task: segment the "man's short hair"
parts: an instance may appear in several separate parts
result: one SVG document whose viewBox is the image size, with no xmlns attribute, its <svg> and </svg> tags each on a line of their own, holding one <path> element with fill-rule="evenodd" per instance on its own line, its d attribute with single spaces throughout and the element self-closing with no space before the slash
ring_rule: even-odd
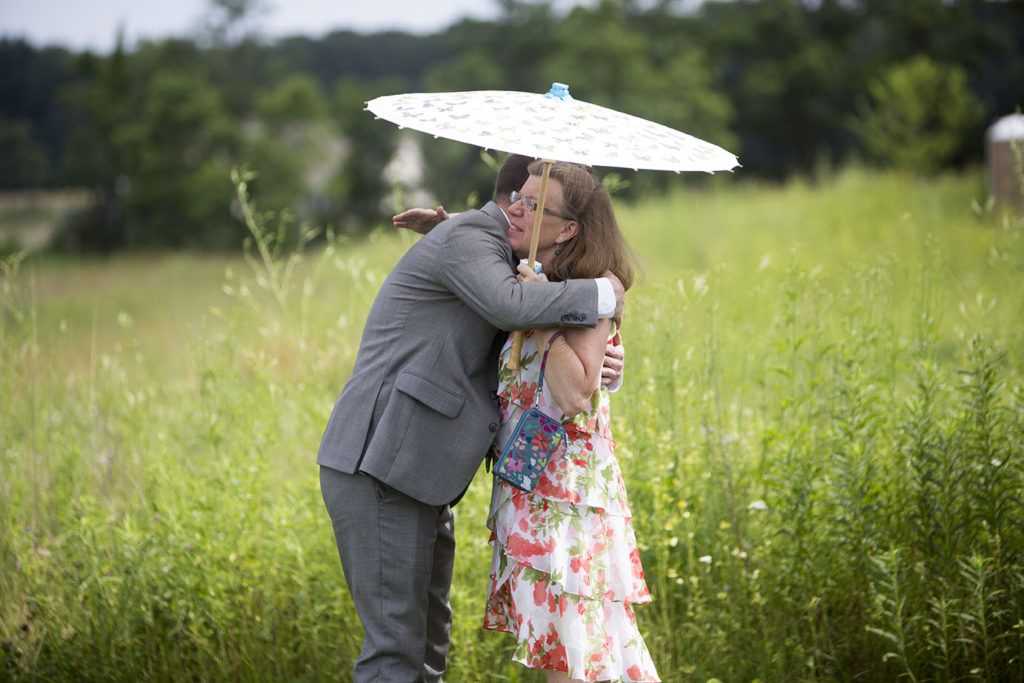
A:
<svg viewBox="0 0 1024 683">
<path fill-rule="evenodd" d="M 511 154 L 499 170 L 496 180 L 493 199 L 496 203 L 507 207 L 510 203 L 510 194 L 521 189 L 529 176 L 528 166 L 535 160 L 531 157 L 517 154 Z"/>
</svg>

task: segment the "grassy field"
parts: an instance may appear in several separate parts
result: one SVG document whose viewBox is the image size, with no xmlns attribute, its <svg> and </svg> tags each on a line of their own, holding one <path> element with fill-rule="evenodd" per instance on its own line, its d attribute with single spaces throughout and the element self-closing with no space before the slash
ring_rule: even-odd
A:
<svg viewBox="0 0 1024 683">
<path fill-rule="evenodd" d="M 613 400 L 615 432 L 653 604 L 637 608 L 642 628 L 665 681 L 1024 681 L 1024 294 L 1024 226 L 987 212 L 980 173 L 926 180 L 850 169 L 821 182 L 765 187 L 724 182 L 618 210 L 620 221 L 646 266 L 646 278 L 629 294 L 623 335 L 627 350 L 627 382 Z M 362 636 L 344 586 L 313 463 L 321 431 L 354 359 L 363 319 L 381 280 L 413 238 L 384 228 L 365 242 L 333 241 L 303 254 L 251 249 L 252 258 L 175 255 L 126 256 L 82 262 L 10 257 L 4 262 L 0 348 L 0 677 L 16 680 L 346 680 Z M 480 475 L 459 507 L 450 681 L 538 681 L 542 678 L 510 662 L 509 639 L 480 629 L 490 552 L 484 524 L 490 482 Z"/>
</svg>

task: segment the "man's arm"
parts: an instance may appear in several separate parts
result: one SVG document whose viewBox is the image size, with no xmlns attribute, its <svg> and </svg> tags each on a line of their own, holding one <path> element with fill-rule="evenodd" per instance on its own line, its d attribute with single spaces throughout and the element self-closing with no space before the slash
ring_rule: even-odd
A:
<svg viewBox="0 0 1024 683">
<path fill-rule="evenodd" d="M 437 249 L 437 272 L 441 284 L 479 315 L 496 327 L 505 330 L 522 330 L 556 326 L 593 327 L 599 320 L 598 287 L 595 280 L 572 280 L 556 283 L 530 282 L 521 283 L 516 280 L 509 262 L 511 254 L 504 228 L 499 225 L 496 205 L 488 204 L 483 211 L 470 211 L 446 222 L 426 238 L 434 238 L 432 246 Z"/>
<path fill-rule="evenodd" d="M 617 325 L 621 324 L 624 302 L 624 289 L 617 277 L 610 272 L 605 272 L 602 277 L 596 279 L 598 287 L 598 317 L 603 319 L 610 317 L 614 319 Z M 441 222 L 460 214 L 449 214 L 440 204 L 436 210 L 418 208 L 410 209 L 393 217 L 393 223 L 395 227 L 410 229 L 419 234 L 426 235 Z M 622 377 L 620 371 L 617 377 Z"/>
</svg>

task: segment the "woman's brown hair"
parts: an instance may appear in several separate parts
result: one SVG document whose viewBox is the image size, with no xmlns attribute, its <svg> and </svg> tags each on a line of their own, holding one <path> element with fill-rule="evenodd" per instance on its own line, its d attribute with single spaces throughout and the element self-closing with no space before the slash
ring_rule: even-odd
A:
<svg viewBox="0 0 1024 683">
<path fill-rule="evenodd" d="M 611 271 L 621 282 L 625 289 L 629 289 L 637 274 L 637 263 L 635 255 L 622 234 L 615 217 L 609 194 L 591 168 L 578 164 L 566 162 L 553 162 L 549 174 L 550 178 L 559 181 L 562 187 L 562 204 L 559 212 L 576 221 L 579 227 L 576 235 L 561 245 L 559 251 L 543 268 L 549 280 L 584 279 L 600 277 L 605 271 Z M 535 161 L 528 167 L 531 175 L 542 176 L 544 161 Z"/>
</svg>

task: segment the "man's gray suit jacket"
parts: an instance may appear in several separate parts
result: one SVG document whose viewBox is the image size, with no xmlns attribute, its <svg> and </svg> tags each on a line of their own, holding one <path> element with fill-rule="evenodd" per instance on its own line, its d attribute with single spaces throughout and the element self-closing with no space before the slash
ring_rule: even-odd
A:
<svg viewBox="0 0 1024 683">
<path fill-rule="evenodd" d="M 507 330 L 560 326 L 596 326 L 598 288 L 594 280 L 577 280 L 558 283 L 519 283 L 514 276 L 514 258 L 507 239 L 508 221 L 493 201 L 479 210 L 468 211 L 444 222 L 411 247 L 386 278 L 369 312 L 353 371 L 333 409 L 320 444 L 317 464 L 351 474 L 361 471 L 426 504 L 441 505 L 455 500 L 468 486 L 494 437 L 499 415 L 495 398 L 498 355 Z"/>
</svg>

